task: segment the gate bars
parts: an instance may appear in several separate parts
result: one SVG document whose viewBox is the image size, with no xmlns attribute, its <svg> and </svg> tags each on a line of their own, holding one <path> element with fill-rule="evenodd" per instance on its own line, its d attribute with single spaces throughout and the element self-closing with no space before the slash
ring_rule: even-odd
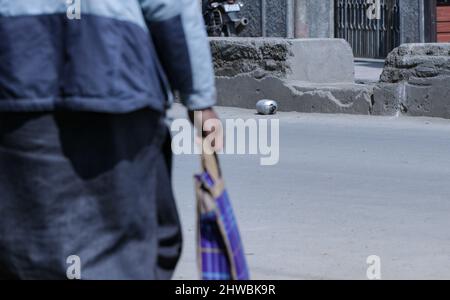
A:
<svg viewBox="0 0 450 300">
<path fill-rule="evenodd" d="M 385 58 L 391 50 L 400 45 L 400 35 L 399 0 L 378 0 L 381 7 L 381 14 L 378 19 L 371 19 L 366 15 L 372 4 L 365 0 L 335 0 L 335 33 L 337 38 L 342 38 L 348 41 L 353 49 L 355 57 L 374 58 Z"/>
</svg>

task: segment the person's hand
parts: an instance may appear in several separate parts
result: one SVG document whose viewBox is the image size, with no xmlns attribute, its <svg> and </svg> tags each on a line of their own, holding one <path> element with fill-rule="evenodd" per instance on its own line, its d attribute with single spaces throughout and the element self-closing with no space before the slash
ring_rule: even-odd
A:
<svg viewBox="0 0 450 300">
<path fill-rule="evenodd" d="M 205 143 L 209 145 L 214 151 L 218 152 L 223 149 L 223 127 L 221 122 L 217 114 L 212 107 L 204 110 L 194 111 L 189 111 L 189 117 L 191 121 L 195 127 L 199 135 L 201 134 L 201 140 Z"/>
</svg>

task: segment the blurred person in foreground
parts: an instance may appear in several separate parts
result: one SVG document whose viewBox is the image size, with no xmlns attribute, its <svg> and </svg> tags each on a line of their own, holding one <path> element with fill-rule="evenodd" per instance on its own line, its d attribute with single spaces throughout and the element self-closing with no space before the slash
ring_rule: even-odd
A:
<svg viewBox="0 0 450 300">
<path fill-rule="evenodd" d="M 211 55 L 198 0 L 81 0 L 80 19 L 69 18 L 66 0 L 0 0 L 0 279 L 65 279 L 69 265 L 67 258 L 75 255 L 80 258 L 81 279 L 170 279 L 181 252 L 181 230 L 171 185 L 171 158 L 170 137 L 164 115 L 172 100 L 172 91 L 177 92 L 193 120 L 193 111 L 203 111 L 201 122 L 217 118 L 212 108 L 216 99 Z"/>
</svg>

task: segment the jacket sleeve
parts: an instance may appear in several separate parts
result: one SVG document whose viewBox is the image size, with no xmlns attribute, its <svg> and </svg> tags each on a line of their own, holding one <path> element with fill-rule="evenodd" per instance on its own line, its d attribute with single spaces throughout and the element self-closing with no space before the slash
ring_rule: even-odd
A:
<svg viewBox="0 0 450 300">
<path fill-rule="evenodd" d="M 140 0 L 141 6 L 161 62 L 171 86 L 179 95 L 183 104 L 190 110 L 198 110 L 212 107 L 216 102 L 216 93 L 214 75 L 210 48 L 198 0 Z"/>
</svg>

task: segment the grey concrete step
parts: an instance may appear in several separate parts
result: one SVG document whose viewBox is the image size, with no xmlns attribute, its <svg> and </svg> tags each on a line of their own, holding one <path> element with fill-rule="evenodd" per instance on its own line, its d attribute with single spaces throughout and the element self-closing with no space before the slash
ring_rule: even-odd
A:
<svg viewBox="0 0 450 300">
<path fill-rule="evenodd" d="M 256 80 L 249 76 L 239 76 L 235 77 L 218 77 L 216 80 L 219 92 L 219 105 L 226 106 L 231 106 L 243 108 L 255 108 L 256 102 L 262 99 L 272 99 L 278 102 L 280 111 L 292 111 L 314 113 L 337 113 L 360 114 L 372 114 L 373 110 L 373 91 L 374 85 L 364 84 L 343 83 L 323 84 L 315 84 L 297 81 L 285 81 L 278 78 L 270 77 L 266 77 L 260 80 Z"/>
</svg>

